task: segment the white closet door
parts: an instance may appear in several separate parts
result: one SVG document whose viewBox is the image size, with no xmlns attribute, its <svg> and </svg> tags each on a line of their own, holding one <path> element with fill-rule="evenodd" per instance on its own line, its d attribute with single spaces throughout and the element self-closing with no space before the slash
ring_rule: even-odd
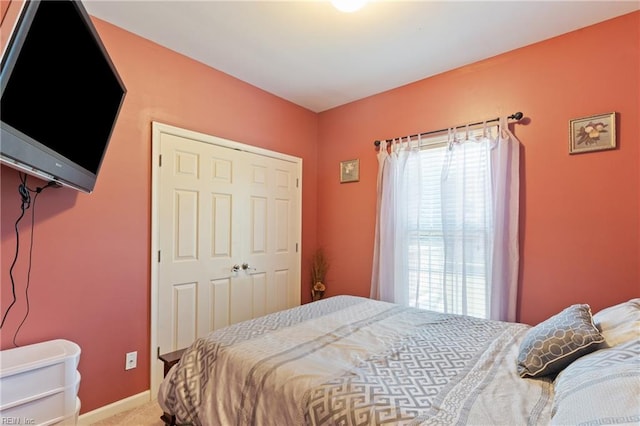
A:
<svg viewBox="0 0 640 426">
<path fill-rule="evenodd" d="M 160 157 L 155 172 L 157 179 L 155 198 L 157 225 L 153 225 L 158 253 L 156 286 L 157 302 L 156 347 L 153 354 L 170 352 L 184 347 L 213 330 L 227 325 L 298 305 L 300 301 L 300 191 L 299 184 L 300 162 L 277 158 L 268 152 L 249 152 L 215 144 L 218 138 L 183 131 L 179 132 L 157 132 Z M 156 361 L 155 375 L 162 370 Z"/>
</svg>

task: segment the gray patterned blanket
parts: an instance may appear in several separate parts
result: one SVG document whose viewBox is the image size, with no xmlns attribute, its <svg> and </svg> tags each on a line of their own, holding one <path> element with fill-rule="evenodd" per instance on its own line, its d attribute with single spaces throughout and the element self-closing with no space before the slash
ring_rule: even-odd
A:
<svg viewBox="0 0 640 426">
<path fill-rule="evenodd" d="M 220 329 L 193 343 L 161 384 L 158 402 L 166 412 L 175 415 L 179 424 L 210 425 L 335 425 L 429 424 L 530 425 L 549 423 L 552 398 L 552 384 L 547 380 L 522 379 L 518 376 L 515 365 L 519 344 L 529 326 L 432 312 L 351 296 L 337 296 Z"/>
</svg>

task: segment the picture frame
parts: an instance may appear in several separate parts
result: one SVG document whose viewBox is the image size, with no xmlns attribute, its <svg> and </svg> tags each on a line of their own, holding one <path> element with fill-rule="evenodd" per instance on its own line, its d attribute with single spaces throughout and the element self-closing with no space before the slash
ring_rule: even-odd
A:
<svg viewBox="0 0 640 426">
<path fill-rule="evenodd" d="M 616 140 L 616 112 L 606 113 L 607 114 L 594 115 L 570 120 L 569 125 L 569 154 L 574 154 L 597 151 L 615 149 L 617 145 Z"/>
<path fill-rule="evenodd" d="M 359 159 L 353 159 L 351 160 L 341 161 L 340 166 L 340 183 L 359 182 Z"/>
</svg>

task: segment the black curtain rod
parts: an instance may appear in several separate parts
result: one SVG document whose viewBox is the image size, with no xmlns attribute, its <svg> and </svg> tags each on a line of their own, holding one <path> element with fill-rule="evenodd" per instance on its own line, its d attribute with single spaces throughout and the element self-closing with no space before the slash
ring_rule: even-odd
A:
<svg viewBox="0 0 640 426">
<path fill-rule="evenodd" d="M 436 133 L 441 133 L 450 129 L 446 128 L 442 129 L 410 135 L 409 139 L 420 136 L 423 136 Z M 479 122 L 473 123 L 468 124 L 463 126 L 457 126 L 456 128 L 460 127 L 473 126 L 491 122 L 499 121 L 501 118 L 494 118 L 496 119 L 487 120 Z M 523 118 L 523 112 L 516 112 L 506 118 L 518 121 Z M 376 147 L 379 147 L 382 141 L 378 140 L 373 142 Z M 393 142 L 394 139 L 388 139 L 384 142 L 389 143 Z"/>
</svg>

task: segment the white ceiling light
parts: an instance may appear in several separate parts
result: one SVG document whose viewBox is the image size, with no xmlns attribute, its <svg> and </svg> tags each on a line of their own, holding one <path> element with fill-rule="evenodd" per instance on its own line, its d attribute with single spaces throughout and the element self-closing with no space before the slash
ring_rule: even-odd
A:
<svg viewBox="0 0 640 426">
<path fill-rule="evenodd" d="M 331 2 L 335 8 L 343 12 L 354 12 L 360 9 L 366 4 L 367 0 L 331 0 Z"/>
</svg>

